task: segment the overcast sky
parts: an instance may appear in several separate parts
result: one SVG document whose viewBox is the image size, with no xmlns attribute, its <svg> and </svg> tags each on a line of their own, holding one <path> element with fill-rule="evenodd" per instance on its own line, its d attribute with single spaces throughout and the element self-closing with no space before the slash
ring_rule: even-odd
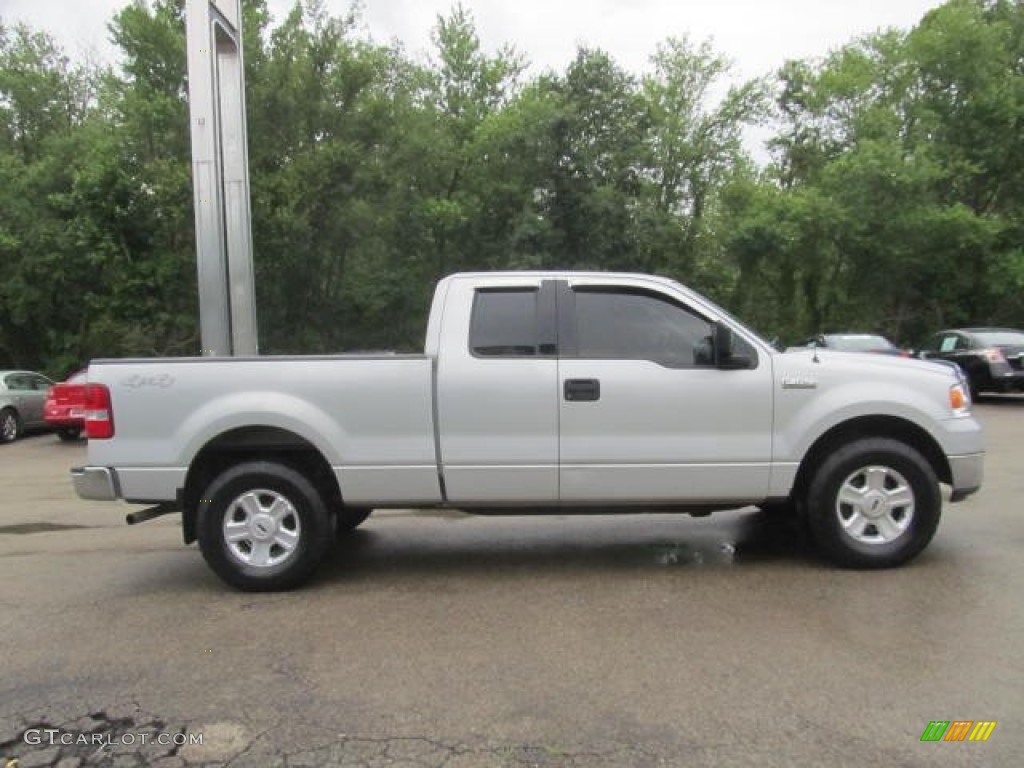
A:
<svg viewBox="0 0 1024 768">
<path fill-rule="evenodd" d="M 657 43 L 667 37 L 687 35 L 696 42 L 711 38 L 716 50 L 735 61 L 737 80 L 765 74 L 781 65 L 788 58 L 818 57 L 856 37 L 887 27 L 912 28 L 928 10 L 942 4 L 939 0 L 464 0 L 463 5 L 473 14 L 483 46 L 493 50 L 508 42 L 525 55 L 535 71 L 551 68 L 563 72 L 580 44 L 608 50 L 620 65 L 634 73 L 644 71 Z M 20 20 L 52 34 L 74 59 L 91 52 L 107 60 L 114 55 L 107 38 L 106 24 L 126 0 L 0 0 L 0 15 L 6 24 Z M 450 0 L 364 0 L 362 17 L 365 32 L 380 42 L 399 39 L 413 56 L 426 56 L 429 51 L 429 36 L 438 14 L 447 13 L 453 4 Z M 290 0 L 269 0 L 275 22 L 279 22 L 293 4 Z M 349 0 L 325 0 L 332 13 L 340 14 L 351 5 Z"/>
</svg>

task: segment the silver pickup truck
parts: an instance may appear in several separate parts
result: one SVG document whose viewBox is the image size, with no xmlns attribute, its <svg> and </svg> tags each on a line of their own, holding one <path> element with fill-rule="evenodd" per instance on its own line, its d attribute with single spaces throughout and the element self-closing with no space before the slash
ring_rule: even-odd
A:
<svg viewBox="0 0 1024 768">
<path fill-rule="evenodd" d="M 551 273 L 456 274 L 438 283 L 422 355 L 98 360 L 88 367 L 88 466 L 71 470 L 80 497 L 156 505 L 128 516 L 131 523 L 170 511 L 182 512 L 185 543 L 198 539 L 203 556 L 218 575 L 239 589 L 260 590 L 291 588 L 311 577 L 337 533 L 356 528 L 375 507 L 450 507 L 484 513 L 634 512 L 676 510 L 695 514 L 753 504 L 801 515 L 824 556 L 845 567 L 886 567 L 909 561 L 929 543 L 939 522 L 944 482 L 954 502 L 977 490 L 982 480 L 984 442 L 965 383 L 955 368 L 930 362 L 819 350 L 780 353 L 712 302 L 668 279 L 631 274 Z"/>
</svg>

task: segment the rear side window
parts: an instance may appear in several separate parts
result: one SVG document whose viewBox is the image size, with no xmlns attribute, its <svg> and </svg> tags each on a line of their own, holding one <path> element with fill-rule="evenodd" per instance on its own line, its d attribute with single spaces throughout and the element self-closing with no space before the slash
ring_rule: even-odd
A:
<svg viewBox="0 0 1024 768">
<path fill-rule="evenodd" d="M 534 289 L 512 289 L 508 290 L 481 290 L 476 293 L 472 312 L 470 334 L 470 348 L 473 355 L 493 357 L 535 356 L 539 354 L 538 343 L 538 291 Z"/>
<path fill-rule="evenodd" d="M 954 335 L 946 335 L 941 339 L 939 349 L 940 352 L 949 352 L 966 349 L 968 345 L 964 339 L 957 335 L 953 334 Z"/>
<path fill-rule="evenodd" d="M 23 374 L 9 374 L 5 379 L 6 389 L 19 391 L 31 389 L 30 382 L 27 376 Z"/>
</svg>

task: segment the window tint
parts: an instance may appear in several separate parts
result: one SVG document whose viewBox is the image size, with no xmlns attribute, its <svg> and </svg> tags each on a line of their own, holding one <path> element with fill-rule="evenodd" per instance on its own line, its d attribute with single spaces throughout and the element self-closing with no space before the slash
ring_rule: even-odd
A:
<svg viewBox="0 0 1024 768">
<path fill-rule="evenodd" d="M 537 291 L 533 289 L 516 289 L 512 290 L 482 290 L 477 292 L 472 312 L 470 336 L 470 346 L 473 354 L 483 356 L 530 356 L 538 354 L 537 343 Z"/>
<path fill-rule="evenodd" d="M 583 358 L 616 359 L 646 359 L 672 367 L 710 366 L 714 364 L 711 341 L 712 327 L 708 321 L 665 299 L 645 292 L 579 288 L 575 295 L 579 356 Z"/>
<path fill-rule="evenodd" d="M 33 375 L 31 378 L 33 390 L 42 391 L 46 391 L 54 384 L 50 380 L 43 376 L 39 375 Z"/>
<path fill-rule="evenodd" d="M 982 346 L 1024 346 L 1024 333 L 1012 331 L 990 331 L 974 334 Z"/>
<path fill-rule="evenodd" d="M 27 390 L 31 388 L 27 377 L 23 374 L 9 374 L 5 379 L 6 387 L 10 390 Z"/>
</svg>

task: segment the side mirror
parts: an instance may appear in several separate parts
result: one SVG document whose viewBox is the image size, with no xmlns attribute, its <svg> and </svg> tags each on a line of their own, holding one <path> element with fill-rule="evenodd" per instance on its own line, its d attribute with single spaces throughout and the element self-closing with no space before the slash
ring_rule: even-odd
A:
<svg viewBox="0 0 1024 768">
<path fill-rule="evenodd" d="M 733 335 L 730 328 L 720 323 L 715 323 L 713 330 L 713 340 L 716 359 L 716 363 L 721 364 L 722 360 L 727 360 L 733 356 Z"/>
<path fill-rule="evenodd" d="M 725 370 L 747 369 L 751 367 L 751 358 L 746 355 L 738 355 L 734 353 L 734 340 L 732 331 L 729 327 L 721 323 L 715 323 L 713 330 L 713 342 L 716 367 Z"/>
</svg>

